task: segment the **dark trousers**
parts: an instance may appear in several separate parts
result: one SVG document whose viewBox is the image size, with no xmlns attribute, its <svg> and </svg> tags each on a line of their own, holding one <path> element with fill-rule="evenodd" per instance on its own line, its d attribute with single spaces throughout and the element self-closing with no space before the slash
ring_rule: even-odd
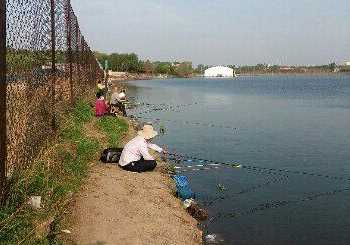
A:
<svg viewBox="0 0 350 245">
<path fill-rule="evenodd" d="M 115 107 L 117 111 L 118 110 L 122 115 L 122 116 L 127 117 L 127 115 L 126 111 L 125 106 L 122 102 L 118 102 L 117 104 L 112 104 L 111 107 Z"/>
<path fill-rule="evenodd" d="M 154 160 L 146 160 L 142 159 L 141 160 L 134 162 L 128 164 L 128 165 L 121 167 L 125 170 L 133 172 L 142 172 L 153 171 L 157 165 L 156 161 Z"/>
</svg>

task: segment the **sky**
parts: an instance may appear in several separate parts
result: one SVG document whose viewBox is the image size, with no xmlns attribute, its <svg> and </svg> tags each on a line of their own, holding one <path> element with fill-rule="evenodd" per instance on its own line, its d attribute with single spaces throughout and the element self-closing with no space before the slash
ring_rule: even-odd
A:
<svg viewBox="0 0 350 245">
<path fill-rule="evenodd" d="M 195 64 L 222 65 L 234 64 L 239 65 L 254 65 L 260 63 L 284 65 L 308 65 L 327 64 L 333 62 L 341 64 L 350 59 L 350 0 L 199 0 L 71 0 L 74 9 L 78 17 L 83 34 L 93 50 L 111 53 L 135 52 L 143 59 L 167 61 L 191 61 Z"/>
</svg>

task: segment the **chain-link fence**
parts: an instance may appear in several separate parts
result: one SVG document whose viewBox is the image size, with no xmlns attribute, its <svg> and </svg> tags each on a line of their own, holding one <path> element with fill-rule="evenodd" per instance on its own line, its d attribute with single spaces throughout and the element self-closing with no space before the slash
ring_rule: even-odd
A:
<svg viewBox="0 0 350 245">
<path fill-rule="evenodd" d="M 98 79 L 103 79 L 103 72 L 81 33 L 77 18 L 72 8 L 69 0 L 0 0 L 0 80 L 0 94 L 1 98 L 0 105 L 0 134 L 1 188 L 8 176 L 16 169 L 20 169 L 30 165 L 39 152 L 43 145 L 55 135 L 57 127 L 57 116 L 61 110 L 70 106 L 79 98 L 85 96 L 86 92 L 93 92 Z"/>
</svg>

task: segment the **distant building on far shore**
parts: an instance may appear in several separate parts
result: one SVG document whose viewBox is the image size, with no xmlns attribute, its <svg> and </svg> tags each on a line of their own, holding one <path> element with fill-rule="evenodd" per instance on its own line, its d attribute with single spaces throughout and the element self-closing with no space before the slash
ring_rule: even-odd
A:
<svg viewBox="0 0 350 245">
<path fill-rule="evenodd" d="M 204 77 L 235 77 L 235 73 L 234 70 L 228 67 L 220 66 L 215 66 L 217 67 L 212 67 L 204 71 Z"/>
<path fill-rule="evenodd" d="M 350 66 L 350 61 L 348 61 L 346 62 L 345 63 L 346 66 Z"/>
</svg>

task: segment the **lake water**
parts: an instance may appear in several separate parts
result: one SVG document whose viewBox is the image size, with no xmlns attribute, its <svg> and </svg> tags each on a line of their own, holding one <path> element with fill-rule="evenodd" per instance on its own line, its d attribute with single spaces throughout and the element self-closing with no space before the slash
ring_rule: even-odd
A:
<svg viewBox="0 0 350 245">
<path fill-rule="evenodd" d="M 240 77 L 236 79 L 176 79 L 129 82 L 128 94 L 136 101 L 154 104 L 183 105 L 174 110 L 151 111 L 145 114 L 139 114 L 153 107 L 140 106 L 128 113 L 148 118 L 160 119 L 155 126 L 161 125 L 166 128 L 166 134 L 157 138 L 156 143 L 168 146 L 171 151 L 221 162 L 242 164 L 243 168 L 221 167 L 208 170 L 190 171 L 184 173 L 189 179 L 198 201 L 208 209 L 211 219 L 204 224 L 209 234 L 218 234 L 225 240 L 225 244 L 246 244 L 253 245 L 294 244 L 299 245 L 320 244 L 350 244 L 350 163 L 350 76 L 278 76 Z M 184 161 L 183 165 L 202 165 L 197 161 Z M 144 118 L 145 123 L 152 120 Z"/>
</svg>

